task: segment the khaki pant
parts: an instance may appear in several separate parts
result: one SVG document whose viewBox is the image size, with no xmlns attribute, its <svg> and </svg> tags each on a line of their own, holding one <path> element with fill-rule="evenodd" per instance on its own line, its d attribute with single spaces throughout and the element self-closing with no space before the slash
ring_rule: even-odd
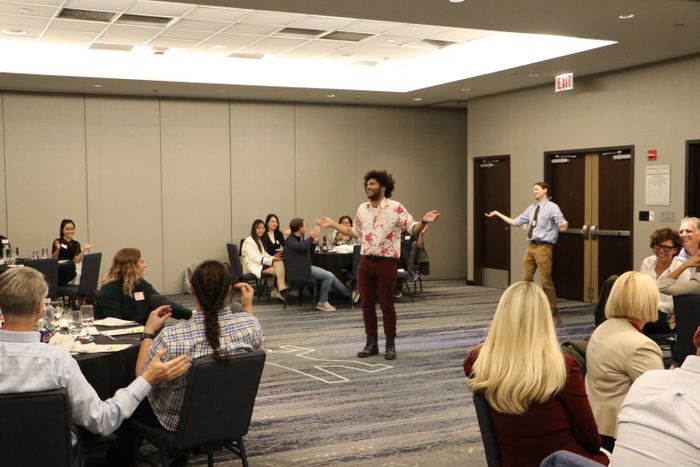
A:
<svg viewBox="0 0 700 467">
<path fill-rule="evenodd" d="M 526 250 L 524 258 L 524 273 L 523 280 L 528 281 L 533 281 L 536 271 L 539 271 L 543 291 L 547 297 L 552 311 L 553 316 L 558 315 L 558 311 L 556 297 L 556 293 L 551 274 L 553 262 L 553 245 L 549 244 L 534 244 L 530 243 Z"/>
</svg>

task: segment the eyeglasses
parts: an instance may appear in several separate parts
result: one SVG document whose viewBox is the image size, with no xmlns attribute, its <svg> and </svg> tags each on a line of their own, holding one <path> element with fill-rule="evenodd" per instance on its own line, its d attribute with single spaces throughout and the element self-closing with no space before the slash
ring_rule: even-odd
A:
<svg viewBox="0 0 700 467">
<path fill-rule="evenodd" d="M 665 252 L 669 252 L 674 249 L 674 246 L 670 246 L 666 245 L 657 244 L 652 247 L 656 250 L 662 250 Z"/>
</svg>

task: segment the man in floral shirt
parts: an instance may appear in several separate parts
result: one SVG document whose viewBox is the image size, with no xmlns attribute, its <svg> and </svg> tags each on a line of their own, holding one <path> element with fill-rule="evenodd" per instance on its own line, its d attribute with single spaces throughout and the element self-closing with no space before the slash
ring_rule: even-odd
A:
<svg viewBox="0 0 700 467">
<path fill-rule="evenodd" d="M 385 359 L 395 359 L 396 318 L 393 291 L 396 282 L 397 262 L 400 255 L 401 231 L 406 230 L 417 236 L 428 223 L 436 222 L 441 214 L 435 210 L 428 211 L 419 221 L 415 221 L 402 204 L 390 199 L 395 185 L 393 177 L 384 170 L 371 170 L 364 175 L 364 185 L 368 201 L 359 206 L 352 227 L 340 225 L 327 216 L 316 221 L 323 228 L 332 227 L 344 235 L 362 239 L 361 259 L 358 269 L 358 285 L 362 300 L 363 317 L 367 338 L 365 348 L 356 355 L 363 358 L 378 354 L 378 330 L 376 304 L 378 298 L 382 312 L 384 331 L 386 338 Z"/>
</svg>

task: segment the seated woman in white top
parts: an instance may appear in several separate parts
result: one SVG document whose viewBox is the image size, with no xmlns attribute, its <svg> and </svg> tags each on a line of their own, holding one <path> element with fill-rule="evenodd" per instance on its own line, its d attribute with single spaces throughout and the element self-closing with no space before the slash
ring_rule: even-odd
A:
<svg viewBox="0 0 700 467">
<path fill-rule="evenodd" d="M 256 219 L 253 223 L 251 229 L 251 235 L 244 240 L 241 251 L 243 259 L 242 264 L 245 272 L 250 272 L 260 279 L 263 272 L 276 276 L 276 282 L 275 289 L 272 290 L 271 295 L 276 298 L 282 299 L 282 293 L 286 288 L 285 273 L 282 252 L 277 253 L 273 256 L 268 253 L 265 249 L 262 242 L 262 238 L 266 233 L 265 223 L 260 219 Z"/>
<path fill-rule="evenodd" d="M 654 254 L 644 259 L 640 271 L 655 280 L 658 285 L 683 263 L 675 257 L 680 248 L 681 242 L 679 234 L 667 227 L 653 231 L 650 237 L 650 246 Z M 656 334 L 671 333 L 674 327 L 673 308 L 673 297 L 665 293 L 660 293 L 658 320 L 645 325 L 643 330 L 645 334 Z M 682 272 L 678 279 L 679 282 L 685 282 L 689 280 L 691 274 L 687 270 Z"/>
</svg>

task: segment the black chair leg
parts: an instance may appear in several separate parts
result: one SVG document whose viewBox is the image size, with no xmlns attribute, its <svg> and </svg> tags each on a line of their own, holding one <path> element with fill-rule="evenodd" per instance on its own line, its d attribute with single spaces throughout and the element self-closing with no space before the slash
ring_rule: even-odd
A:
<svg viewBox="0 0 700 467">
<path fill-rule="evenodd" d="M 208 455 L 208 465 L 209 467 L 213 467 L 214 465 L 214 457 L 213 452 L 209 452 Z"/>
<path fill-rule="evenodd" d="M 247 455 L 245 449 L 243 439 L 244 438 L 240 437 L 238 443 L 239 441 L 239 456 L 241 459 L 243 467 L 248 467 Z"/>
</svg>

